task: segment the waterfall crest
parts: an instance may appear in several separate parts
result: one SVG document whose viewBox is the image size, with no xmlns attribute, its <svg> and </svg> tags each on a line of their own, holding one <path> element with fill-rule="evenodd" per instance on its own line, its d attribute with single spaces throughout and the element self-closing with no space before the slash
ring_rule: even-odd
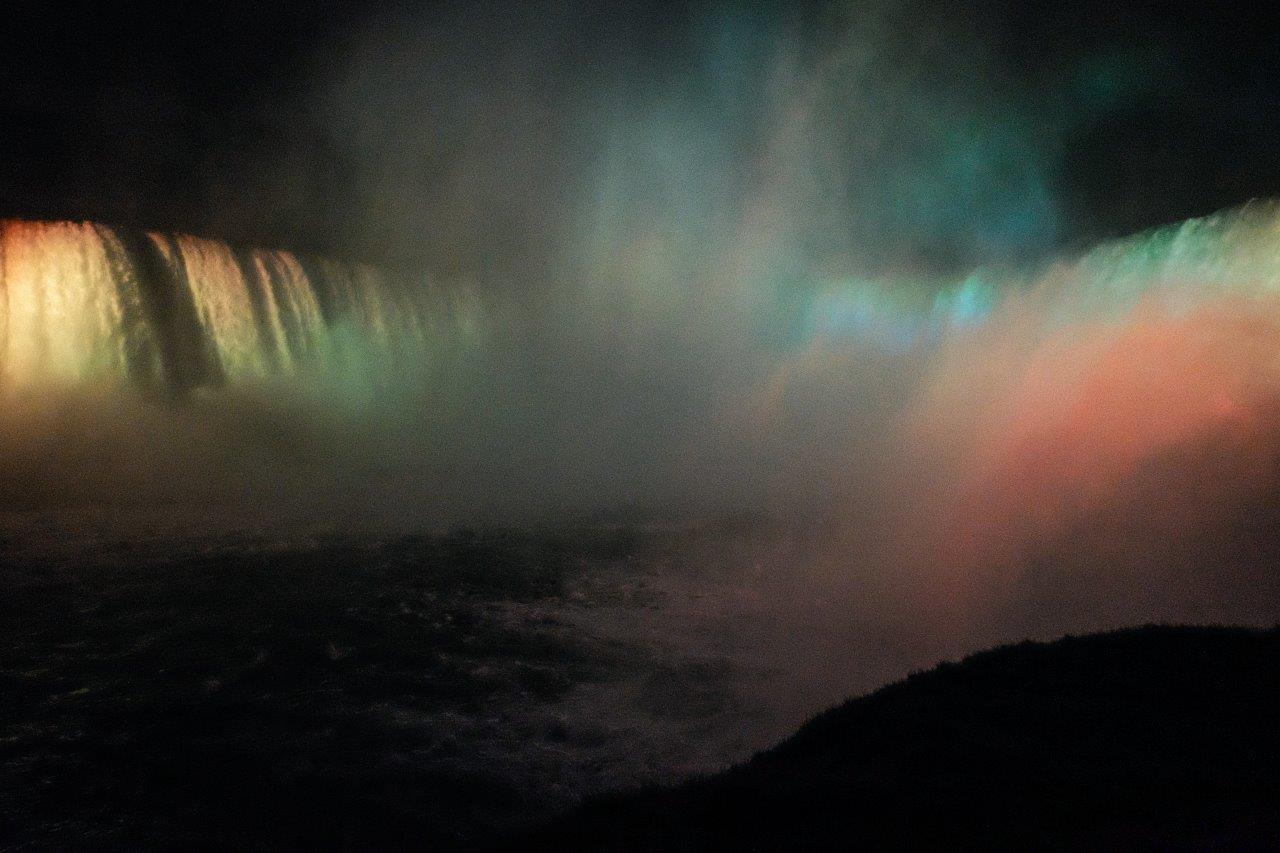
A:
<svg viewBox="0 0 1280 853">
<path fill-rule="evenodd" d="M 474 307 L 457 288 L 446 293 L 427 282 L 410 282 L 368 265 L 301 257 L 286 251 L 242 250 L 214 240 L 141 231 L 83 222 L 36 222 L 0 220 L 0 382 L 11 386 L 52 379 L 72 382 L 117 377 L 146 387 L 175 391 L 301 374 L 372 376 L 422 361 L 435 347 L 475 328 Z"/>
</svg>

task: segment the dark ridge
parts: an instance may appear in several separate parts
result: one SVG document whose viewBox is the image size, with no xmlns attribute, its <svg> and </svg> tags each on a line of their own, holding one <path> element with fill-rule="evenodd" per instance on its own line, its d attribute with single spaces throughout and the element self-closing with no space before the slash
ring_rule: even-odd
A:
<svg viewBox="0 0 1280 853">
<path fill-rule="evenodd" d="M 220 383 L 223 379 L 222 366 L 201 325 L 184 266 L 175 245 L 173 251 L 178 260 L 171 266 L 151 236 L 143 232 L 120 228 L 113 231 L 135 273 L 144 312 L 158 349 L 166 389 L 178 394 L 203 385 Z"/>
<path fill-rule="evenodd" d="M 614 850 L 1055 849 L 1280 849 L 1280 633 L 1240 629 L 1150 626 L 1041 644 L 1025 642 L 972 656 L 958 664 L 944 664 L 817 716 L 786 742 L 727 772 L 671 789 L 648 790 L 598 799 L 533 835 L 508 842 L 508 849 Z"/>
</svg>

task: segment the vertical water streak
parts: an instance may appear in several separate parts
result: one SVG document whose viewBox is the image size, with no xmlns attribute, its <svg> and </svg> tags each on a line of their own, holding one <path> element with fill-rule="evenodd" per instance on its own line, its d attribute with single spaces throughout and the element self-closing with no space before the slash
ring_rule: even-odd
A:
<svg viewBox="0 0 1280 853">
<path fill-rule="evenodd" d="M 264 356 L 249 286 L 230 248 L 226 244 L 180 235 L 175 240 L 192 293 L 197 315 L 215 351 L 223 372 L 228 379 L 267 376 L 272 366 Z"/>
<path fill-rule="evenodd" d="M 90 224 L 5 222 L 0 227 L 0 242 L 3 246 L 4 328 L 2 362 L 4 375 L 11 378 L 37 371 L 64 379 L 82 379 L 96 373 L 119 371 L 123 366 L 123 356 L 118 344 L 121 311 L 108 259 L 96 229 Z"/>
<path fill-rule="evenodd" d="M 121 228 L 117 233 L 133 268 L 142 298 L 142 305 L 156 340 L 167 390 L 178 394 L 202 385 L 218 384 L 224 379 L 221 365 L 200 321 L 183 258 L 173 239 L 163 235 L 138 233 Z"/>
<path fill-rule="evenodd" d="M 278 251 L 269 253 L 277 274 L 271 279 L 276 288 L 276 301 L 282 317 L 282 324 L 289 342 L 290 352 L 296 367 L 316 362 L 325 345 L 326 331 L 314 290 L 302 267 L 291 253 Z"/>
<path fill-rule="evenodd" d="M 120 309 L 120 325 L 116 335 L 116 348 L 119 353 L 125 375 L 141 387 L 156 387 L 162 384 L 163 366 L 155 337 L 149 324 L 136 272 L 125 250 L 124 245 L 116 230 L 104 225 L 95 225 L 95 230 L 104 253 L 110 278 L 114 285 L 117 303 Z"/>
<path fill-rule="evenodd" d="M 308 375 L 310 381 L 330 375 L 342 388 L 381 387 L 388 380 L 418 370 L 429 346 L 443 345 L 433 338 L 455 334 L 449 300 L 429 298 L 376 268 L 320 258 L 303 259 L 285 251 L 239 250 L 218 241 L 183 235 L 168 235 L 91 223 L 0 221 L 0 375 L 6 385 L 38 385 L 53 378 L 65 382 L 126 380 L 140 388 L 182 395 L 194 388 Z"/>
</svg>

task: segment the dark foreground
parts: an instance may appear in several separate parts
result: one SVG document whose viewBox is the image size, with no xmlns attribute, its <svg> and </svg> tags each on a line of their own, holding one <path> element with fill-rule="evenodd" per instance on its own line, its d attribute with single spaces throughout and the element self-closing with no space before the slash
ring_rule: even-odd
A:
<svg viewBox="0 0 1280 853">
<path fill-rule="evenodd" d="M 62 529 L 34 527 L 0 540 L 0 848 L 11 849 L 613 849 L 630 850 L 920 848 L 1280 848 L 1280 634 L 1224 629 L 1154 628 L 1002 648 L 907 679 L 819 716 L 784 744 L 720 776 L 710 774 L 779 739 L 824 700 L 802 699 L 803 714 L 779 716 L 778 693 L 788 674 L 757 654 L 768 643 L 760 610 L 723 609 L 734 584 L 720 585 L 713 564 L 727 545 L 608 529 L 537 535 L 492 531 L 433 536 L 85 536 L 70 544 Z M 884 655 L 827 643 L 847 653 L 850 669 Z"/>
<path fill-rule="evenodd" d="M 1280 849 L 1280 633 L 1225 629 L 1152 627 L 999 649 L 920 674 L 818 716 L 781 745 L 726 773 L 680 787 L 598 800 L 532 839 L 522 838 L 511 848 L 640 850 L 1047 849 Z"/>
<path fill-rule="evenodd" d="M 732 663 L 715 657 L 680 655 L 645 641 L 609 636 L 605 614 L 643 615 L 654 609 L 642 566 L 662 561 L 652 548 L 641 555 L 635 535 L 619 529 L 538 536 L 491 531 L 432 536 L 307 536 L 280 541 L 268 536 L 89 538 L 68 546 L 61 531 L 31 529 L 0 543 L 0 849 L 175 848 L 267 849 L 464 847 L 545 819 L 595 792 L 676 778 L 741 758 L 764 743 L 725 742 L 750 727 Z"/>
</svg>

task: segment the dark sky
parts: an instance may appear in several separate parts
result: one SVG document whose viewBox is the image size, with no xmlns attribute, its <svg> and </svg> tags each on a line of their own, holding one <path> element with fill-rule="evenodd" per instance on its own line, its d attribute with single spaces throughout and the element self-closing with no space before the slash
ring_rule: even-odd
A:
<svg viewBox="0 0 1280 853">
<path fill-rule="evenodd" d="M 722 223 L 767 191 L 791 204 L 790 224 L 822 235 L 804 244 L 814 255 L 838 255 L 868 244 L 942 265 L 1052 250 L 1280 192 L 1280 28 L 1231 4 L 1080 2 L 1037 10 L 1034 4 L 988 0 L 957 10 L 942 0 L 869 4 L 479 2 L 429 4 L 137 2 L 75 5 L 19 0 L 7 4 L 0 39 L 0 216 L 88 218 L 387 261 L 423 262 L 446 269 L 525 270 L 577 245 L 574 235 L 609 211 L 625 210 L 624 222 Z M 762 167 L 779 159 L 772 146 L 798 103 L 808 111 L 789 137 L 798 167 Z"/>
</svg>

